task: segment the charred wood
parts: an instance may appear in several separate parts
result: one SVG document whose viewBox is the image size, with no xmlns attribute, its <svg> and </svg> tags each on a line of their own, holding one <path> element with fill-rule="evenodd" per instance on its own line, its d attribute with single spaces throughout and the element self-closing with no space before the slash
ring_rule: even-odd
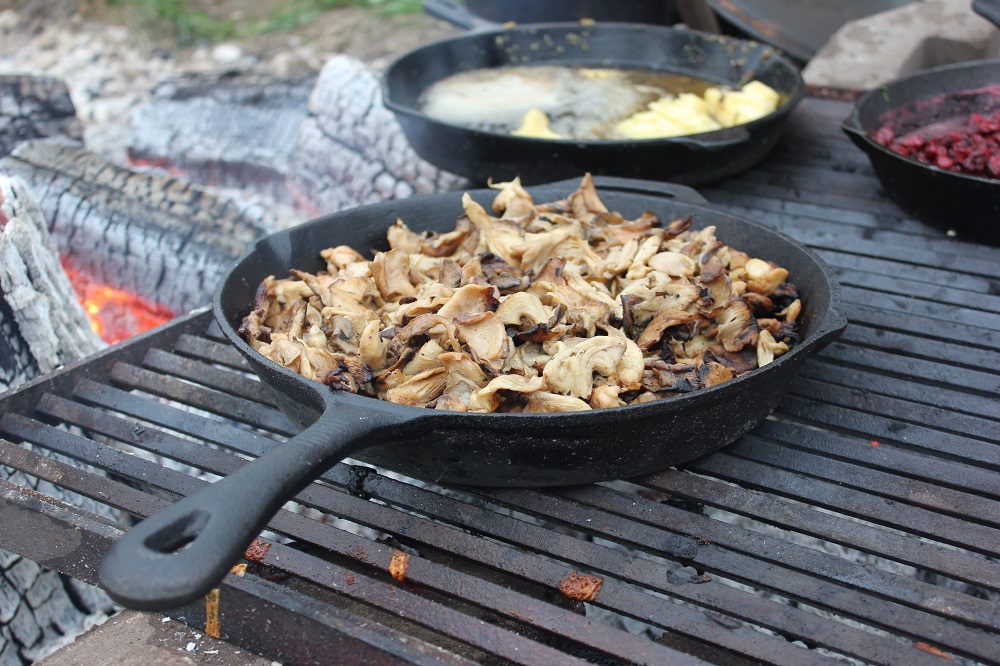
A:
<svg viewBox="0 0 1000 666">
<path fill-rule="evenodd" d="M 181 313 L 207 304 L 216 283 L 226 269 L 266 229 L 261 217 L 239 208 L 234 202 L 215 197 L 182 180 L 136 172 L 118 166 L 93 153 L 61 141 L 45 140 L 22 143 L 11 155 L 0 160 L 0 172 L 22 178 L 38 200 L 48 228 L 62 256 L 74 267 L 92 278 L 126 290 Z"/>
<path fill-rule="evenodd" d="M 0 391 L 28 378 L 29 373 L 48 372 L 73 359 L 92 353 L 103 346 L 92 330 L 88 319 L 78 302 L 59 260 L 58 250 L 47 231 L 44 216 L 20 179 L 0 176 L 0 302 L 0 329 L 10 335 L 0 347 Z"/>
<path fill-rule="evenodd" d="M 168 80 L 157 86 L 151 100 L 138 109 L 132 119 L 133 131 L 129 144 L 128 157 L 137 166 L 153 166 L 184 175 L 195 182 L 216 187 L 252 188 L 277 200 L 289 201 L 285 178 L 293 158 L 299 126 L 307 114 L 307 100 L 316 76 L 277 79 L 276 77 L 225 75 L 191 75 Z"/>
<path fill-rule="evenodd" d="M 455 175 L 442 171 L 421 159 L 412 149 L 392 113 L 382 105 L 380 78 L 363 63 L 343 55 L 333 57 L 324 67 L 309 98 L 309 115 L 300 126 L 294 161 L 288 179 L 288 186 L 297 205 L 312 216 L 362 204 L 454 189 L 462 186 L 466 181 Z"/>
<path fill-rule="evenodd" d="M 66 86 L 61 80 L 51 77 L 19 75 L 0 76 L 0 156 L 8 155 L 17 144 L 31 139 L 63 135 L 78 139 L 82 137 L 82 128 L 76 117 L 75 109 Z"/>
<path fill-rule="evenodd" d="M 42 213 L 22 182 L 0 175 L 0 392 L 74 359 L 97 350 L 102 344 L 90 329 L 89 321 L 77 302 L 46 227 Z M 113 604 L 102 591 L 42 567 L 9 551 L 0 550 L 0 665 L 32 663 L 113 611 Z M 0 477 L 109 517 L 111 512 L 90 499 L 72 495 L 51 484 L 30 478 L 8 467 L 0 466 Z"/>
</svg>

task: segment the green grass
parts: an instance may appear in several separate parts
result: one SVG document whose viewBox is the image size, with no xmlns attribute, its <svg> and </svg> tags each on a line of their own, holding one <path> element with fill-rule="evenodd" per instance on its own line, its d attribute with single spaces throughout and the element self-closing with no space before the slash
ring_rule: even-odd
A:
<svg viewBox="0 0 1000 666">
<path fill-rule="evenodd" d="M 380 15 L 385 16 L 415 13 L 421 11 L 421 0 L 294 0 L 275 10 L 263 20 L 242 23 L 229 19 L 215 17 L 193 6 L 189 0 L 108 0 L 110 5 L 122 7 L 127 6 L 135 10 L 143 22 L 156 31 L 166 30 L 182 44 L 189 44 L 197 42 L 216 42 L 274 32 L 290 31 L 310 23 L 327 10 L 348 6 L 357 6 L 370 9 Z"/>
</svg>

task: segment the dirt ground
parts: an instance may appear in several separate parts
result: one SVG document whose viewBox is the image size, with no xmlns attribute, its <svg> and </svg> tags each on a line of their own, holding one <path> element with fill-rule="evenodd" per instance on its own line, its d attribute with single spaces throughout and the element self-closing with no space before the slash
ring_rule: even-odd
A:
<svg viewBox="0 0 1000 666">
<path fill-rule="evenodd" d="M 272 60 L 284 52 L 325 54 L 346 53 L 377 65 L 387 57 L 456 32 L 454 28 L 421 14 L 385 15 L 374 10 L 348 6 L 319 12 L 315 17 L 286 11 L 288 24 L 302 19 L 304 24 L 284 29 L 276 28 L 267 32 L 221 40 L 226 45 L 237 45 L 242 53 L 263 61 Z M 168 21 L 152 21 L 128 1 L 110 4 L 107 0 L 0 0 L 0 11 L 9 10 L 17 15 L 17 29 L 0 44 L 0 57 L 53 29 L 76 30 L 99 34 L 101 26 L 127 28 L 134 46 L 144 47 L 158 57 L 174 57 L 182 61 L 218 47 L 219 43 L 208 42 L 180 44 Z M 287 0 L 221 0 L 217 2 L 190 2 L 191 9 L 203 11 L 214 19 L 231 21 L 239 32 L 247 32 L 271 20 L 290 4 Z M 285 59 L 292 68 L 315 68 L 317 63 L 293 56 Z"/>
<path fill-rule="evenodd" d="M 291 29 L 260 31 L 261 21 L 273 20 L 277 12 L 304 5 L 281 0 L 221 0 L 215 3 L 189 0 L 188 8 L 201 9 L 215 20 L 231 21 L 240 35 L 221 41 L 206 40 L 182 42 L 169 21 L 151 21 L 137 9 L 156 0 L 7 0 L 0 0 L 0 74 L 47 74 L 66 82 L 84 128 L 86 147 L 122 164 L 131 115 L 163 80 L 188 73 L 239 72 L 284 77 L 320 70 L 333 54 L 345 53 L 380 69 L 395 54 L 457 32 L 453 27 L 420 14 L 386 16 L 370 9 L 344 7 L 295 17 Z"/>
</svg>

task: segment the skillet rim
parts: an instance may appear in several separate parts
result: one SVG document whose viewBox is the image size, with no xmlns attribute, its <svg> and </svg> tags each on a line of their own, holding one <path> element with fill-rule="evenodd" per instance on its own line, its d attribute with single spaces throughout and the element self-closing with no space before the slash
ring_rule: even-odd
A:
<svg viewBox="0 0 1000 666">
<path fill-rule="evenodd" d="M 252 349 L 229 322 L 222 301 L 222 296 L 237 270 L 254 256 L 264 245 L 303 229 L 344 223 L 344 218 L 362 209 L 400 205 L 413 205 L 432 198 L 460 197 L 465 191 L 474 196 L 496 192 L 488 187 L 472 190 L 450 191 L 373 203 L 346 209 L 275 232 L 259 239 L 237 260 L 220 280 L 213 296 L 213 315 L 223 334 L 249 362 L 255 374 L 259 374 L 255 365 L 259 364 L 317 395 L 323 403 L 319 407 L 321 415 L 335 404 L 368 412 L 377 411 L 389 416 L 397 416 L 403 421 L 461 417 L 463 425 L 493 427 L 516 420 L 518 424 L 527 428 L 552 426 L 573 421 L 574 425 L 586 425 L 591 422 L 626 420 L 645 410 L 647 417 L 666 408 L 683 410 L 690 403 L 693 407 L 726 391 L 737 393 L 747 385 L 756 382 L 768 372 L 792 363 L 799 357 L 805 357 L 832 335 L 837 338 L 849 323 L 841 310 L 841 288 L 827 264 L 809 248 L 788 236 L 757 222 L 705 204 L 689 203 L 673 197 L 661 196 L 664 200 L 730 218 L 741 224 L 750 225 L 757 232 L 786 242 L 814 263 L 829 295 L 827 311 L 816 314 L 815 329 L 804 339 L 763 368 L 758 368 L 718 385 L 644 403 L 572 412 L 540 413 L 516 413 L 494 412 L 486 413 L 448 412 L 394 403 L 373 397 L 328 389 L 323 385 L 283 367 Z M 656 196 L 639 192 L 619 191 L 622 195 L 631 197 Z M 567 181 L 559 181 L 531 187 L 559 186 Z"/>
<path fill-rule="evenodd" d="M 624 148 L 635 145 L 646 146 L 666 143 L 691 146 L 706 150 L 746 141 L 749 137 L 745 134 L 765 124 L 779 120 L 793 111 L 805 96 L 806 85 L 799 67 L 780 49 L 758 40 L 744 39 L 686 28 L 635 23 L 606 23 L 587 26 L 572 22 L 550 22 L 470 31 L 410 49 L 394 58 L 384 70 L 381 77 L 382 104 L 394 113 L 455 130 L 469 132 L 472 138 L 500 138 L 526 144 L 554 143 L 560 146 L 575 146 L 586 148 L 606 146 Z M 407 58 L 438 45 L 484 35 L 497 35 L 512 31 L 529 33 L 537 30 L 570 27 L 577 29 L 617 29 L 622 28 L 657 33 L 667 32 L 688 33 L 721 43 L 745 44 L 762 49 L 762 61 L 774 60 L 786 66 L 795 79 L 795 86 L 781 105 L 771 113 L 749 122 L 717 130 L 670 137 L 637 139 L 542 139 L 482 130 L 433 118 L 413 107 L 393 99 L 393 92 L 389 84 L 389 75 Z M 652 71 L 674 73 L 689 73 L 681 70 L 655 69 Z"/>
</svg>

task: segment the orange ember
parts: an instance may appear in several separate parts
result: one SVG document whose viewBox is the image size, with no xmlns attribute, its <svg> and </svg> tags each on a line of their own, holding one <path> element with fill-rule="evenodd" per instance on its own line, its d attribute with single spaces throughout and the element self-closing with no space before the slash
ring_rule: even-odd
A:
<svg viewBox="0 0 1000 666">
<path fill-rule="evenodd" d="M 91 320 L 92 329 L 107 343 L 113 344 L 160 325 L 174 318 L 174 313 L 161 305 L 149 301 L 134 294 L 92 280 L 63 261 L 63 266 L 77 295 L 78 300 Z"/>
</svg>

